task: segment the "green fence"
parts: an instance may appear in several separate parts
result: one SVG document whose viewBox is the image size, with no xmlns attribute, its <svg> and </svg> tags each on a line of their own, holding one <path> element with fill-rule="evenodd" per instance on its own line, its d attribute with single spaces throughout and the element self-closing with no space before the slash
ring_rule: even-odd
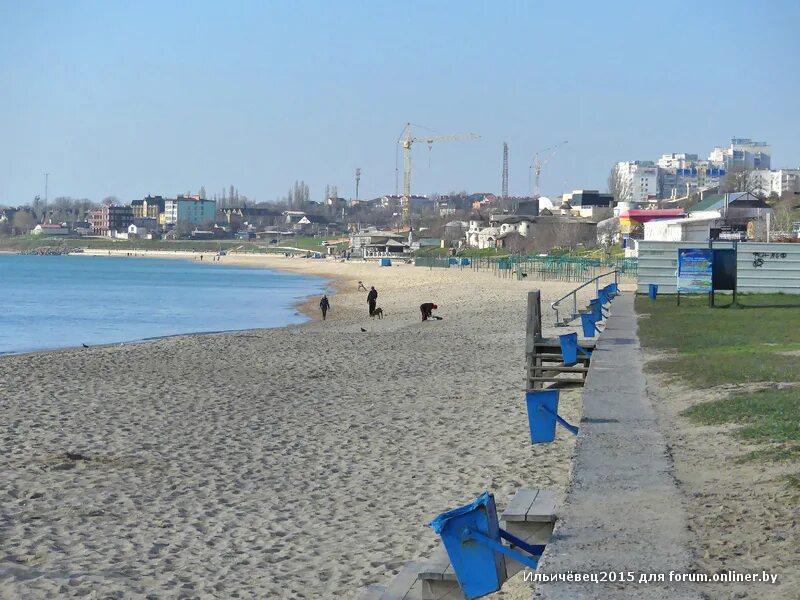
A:
<svg viewBox="0 0 800 600">
<path fill-rule="evenodd" d="M 567 281 L 572 282 L 582 282 L 617 268 L 622 276 L 636 277 L 638 273 L 638 263 L 636 258 L 615 259 L 604 261 L 584 257 L 539 255 L 533 256 L 516 255 L 504 257 L 478 257 L 470 258 L 470 265 L 459 265 L 476 271 L 485 270 L 493 272 L 497 277 L 506 278 Z M 424 256 L 415 258 L 415 265 L 432 268 L 450 268 L 451 259 L 445 256 Z"/>
<path fill-rule="evenodd" d="M 419 257 L 415 257 L 414 262 L 414 266 L 433 268 L 450 268 L 450 262 L 448 257 L 426 256 L 421 256 Z"/>
</svg>

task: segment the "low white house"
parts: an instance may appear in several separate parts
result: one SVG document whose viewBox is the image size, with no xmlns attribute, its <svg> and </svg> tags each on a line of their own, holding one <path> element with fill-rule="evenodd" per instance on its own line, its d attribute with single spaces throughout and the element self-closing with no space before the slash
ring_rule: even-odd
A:
<svg viewBox="0 0 800 600">
<path fill-rule="evenodd" d="M 497 238 L 500 234 L 500 228 L 495 226 L 487 226 L 486 222 L 476 215 L 470 218 L 469 225 L 466 235 L 467 246 L 475 247 L 480 249 L 496 247 Z"/>
<path fill-rule="evenodd" d="M 128 239 L 153 239 L 153 231 L 151 228 L 144 225 L 131 224 L 128 228 L 127 233 Z"/>
<path fill-rule="evenodd" d="M 66 226 L 59 224 L 37 224 L 31 232 L 35 235 L 60 236 L 65 236 L 70 234 L 70 230 Z"/>
<path fill-rule="evenodd" d="M 665 219 L 649 221 L 644 224 L 644 241 L 690 241 L 707 242 L 711 236 L 711 230 L 720 227 L 724 223 L 719 211 L 705 211 L 690 214 L 688 218 Z"/>
</svg>

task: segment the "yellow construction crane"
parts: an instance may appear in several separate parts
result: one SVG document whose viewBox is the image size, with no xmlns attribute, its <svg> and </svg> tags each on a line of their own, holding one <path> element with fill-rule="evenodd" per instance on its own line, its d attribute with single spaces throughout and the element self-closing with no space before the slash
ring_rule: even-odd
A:
<svg viewBox="0 0 800 600">
<path fill-rule="evenodd" d="M 539 151 L 535 155 L 533 166 L 535 182 L 534 187 L 533 196 L 537 198 L 540 194 L 540 178 L 542 167 L 554 156 L 558 149 L 568 143 L 568 141 L 563 141 L 563 142 L 547 148 L 541 151 L 543 155 L 548 152 L 550 152 L 541 160 Z"/>
<path fill-rule="evenodd" d="M 430 150 L 434 142 L 439 142 L 469 140 L 480 139 L 479 135 L 472 133 L 462 134 L 446 135 L 431 137 L 412 137 L 412 124 L 408 122 L 398 143 L 402 146 L 404 154 L 404 180 L 403 195 L 401 198 L 401 205 L 403 222 L 411 226 L 411 179 L 412 171 L 411 148 L 414 143 L 423 142 L 427 143 Z"/>
</svg>

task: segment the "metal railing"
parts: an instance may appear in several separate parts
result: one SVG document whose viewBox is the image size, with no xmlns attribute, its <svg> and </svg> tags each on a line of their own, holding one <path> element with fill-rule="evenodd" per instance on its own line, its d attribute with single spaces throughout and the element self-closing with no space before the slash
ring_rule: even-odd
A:
<svg viewBox="0 0 800 600">
<path fill-rule="evenodd" d="M 556 326 L 562 326 L 567 324 L 579 315 L 577 307 L 577 292 L 595 282 L 596 293 L 599 292 L 599 279 L 613 275 L 615 285 L 619 286 L 619 270 L 615 269 L 611 271 L 596 276 L 582 284 L 564 296 L 551 303 L 551 308 L 556 312 Z M 559 304 L 570 297 L 572 297 L 572 312 L 569 318 L 565 318 L 562 322 L 559 318 Z"/>
</svg>

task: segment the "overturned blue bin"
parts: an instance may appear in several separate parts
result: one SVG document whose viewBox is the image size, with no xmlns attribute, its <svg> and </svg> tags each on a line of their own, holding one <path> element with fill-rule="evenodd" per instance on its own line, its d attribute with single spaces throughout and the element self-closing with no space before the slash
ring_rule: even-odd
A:
<svg viewBox="0 0 800 600">
<path fill-rule="evenodd" d="M 493 495 L 486 491 L 472 502 L 441 514 L 428 524 L 441 538 L 462 593 L 469 600 L 499 591 L 507 578 L 506 555 L 532 569 L 536 569 L 545 545 L 531 545 L 499 527 L 497 513 Z M 501 540 L 506 540 L 514 545 L 514 549 L 504 545 Z"/>
<path fill-rule="evenodd" d="M 391 259 L 387 258 L 381 258 L 380 261 L 379 266 L 383 267 L 392 266 L 392 263 Z"/>
<path fill-rule="evenodd" d="M 577 363 L 578 357 L 578 353 L 588 358 L 591 358 L 591 352 L 579 346 L 577 339 L 577 333 L 571 333 L 569 334 L 564 334 L 559 336 L 559 340 L 561 348 L 563 360 L 566 365 L 571 365 Z"/>
<path fill-rule="evenodd" d="M 600 330 L 599 329 L 596 324 L 599 319 L 597 319 L 594 313 L 581 313 L 581 320 L 583 332 L 584 337 L 594 337 L 596 332 Z"/>
<path fill-rule="evenodd" d="M 590 309 L 595 321 L 601 321 L 603 318 L 602 305 L 600 299 L 592 299 L 589 303 L 589 309 Z"/>
<path fill-rule="evenodd" d="M 648 293 L 649 297 L 651 300 L 655 300 L 657 296 L 658 290 L 658 285 L 656 284 L 649 284 Z"/>
<path fill-rule="evenodd" d="M 578 428 L 570 424 L 558 415 L 559 390 L 526 391 L 526 402 L 531 440 L 531 444 L 548 443 L 555 441 L 556 423 L 560 424 L 573 434 L 577 434 Z"/>
<path fill-rule="evenodd" d="M 477 598 L 498 591 L 506 578 L 505 557 L 491 548 L 468 537 L 467 533 L 473 531 L 481 533 L 493 540 L 499 540 L 499 526 L 494 499 L 489 492 L 485 492 L 471 503 L 451 510 L 441 514 L 430 523 L 431 528 L 440 535 L 463 593 L 468 598 Z"/>
<path fill-rule="evenodd" d="M 470 258 L 464 257 L 463 256 L 460 260 L 460 265 L 463 266 L 468 266 L 472 263 L 471 262 Z"/>
</svg>

